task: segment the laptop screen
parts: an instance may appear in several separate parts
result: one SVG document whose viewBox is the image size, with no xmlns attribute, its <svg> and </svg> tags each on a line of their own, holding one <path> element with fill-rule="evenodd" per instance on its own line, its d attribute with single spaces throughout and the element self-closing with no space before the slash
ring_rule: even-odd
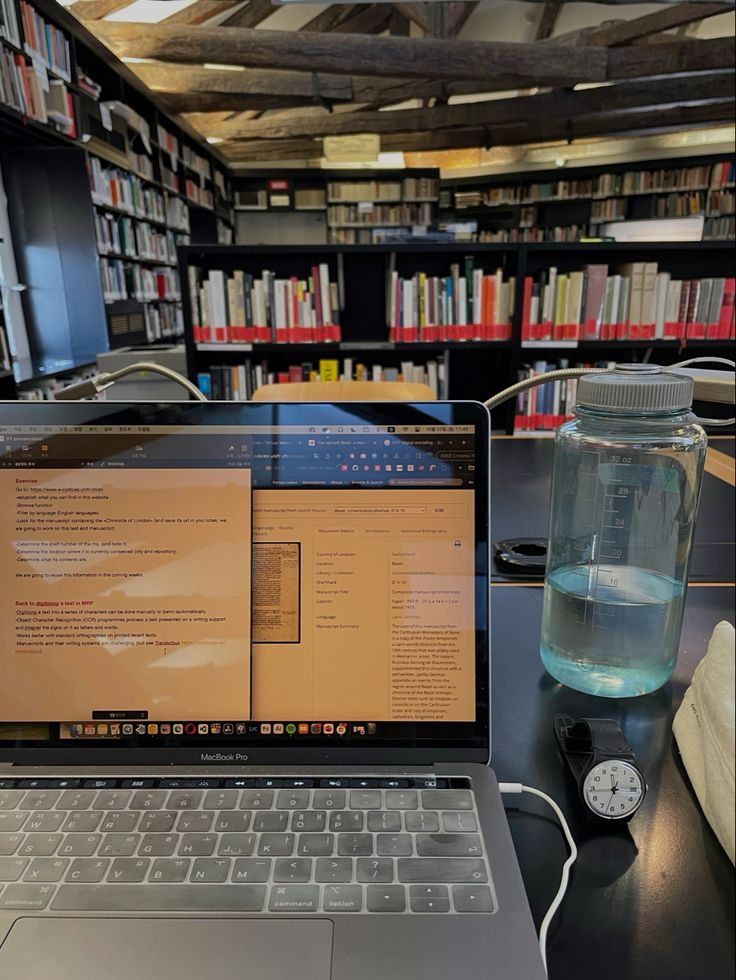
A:
<svg viewBox="0 0 736 980">
<path fill-rule="evenodd" d="M 237 761 L 238 749 L 306 747 L 332 750 L 402 746 L 480 746 L 487 743 L 487 492 L 487 415 L 478 405 L 465 404 L 220 405 L 124 406 L 113 402 L 72 405 L 0 405 L 0 746 L 125 749 L 195 748 L 204 761 Z"/>
</svg>

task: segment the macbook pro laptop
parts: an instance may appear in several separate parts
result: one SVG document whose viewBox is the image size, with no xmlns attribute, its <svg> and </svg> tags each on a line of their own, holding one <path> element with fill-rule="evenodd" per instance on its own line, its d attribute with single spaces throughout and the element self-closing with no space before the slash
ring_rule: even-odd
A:
<svg viewBox="0 0 736 980">
<path fill-rule="evenodd" d="M 443 980 L 457 976 L 537 980 L 545 975 L 490 758 L 489 579 L 489 418 L 478 403 L 258 404 L 184 403 L 151 405 L 105 402 L 72 404 L 8 403 L 0 404 L 0 975 L 14 980 L 155 978 L 245 980 Z"/>
</svg>

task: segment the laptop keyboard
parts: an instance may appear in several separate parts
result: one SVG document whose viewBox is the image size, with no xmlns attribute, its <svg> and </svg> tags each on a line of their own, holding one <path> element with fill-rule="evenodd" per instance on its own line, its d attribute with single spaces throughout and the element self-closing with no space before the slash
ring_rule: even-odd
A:
<svg viewBox="0 0 736 980">
<path fill-rule="evenodd" d="M 474 795 L 466 779 L 239 778 L 191 779 L 37 779 L 0 780 L 0 909 L 84 911 L 209 911 L 293 913 L 490 913 L 495 907 Z"/>
</svg>

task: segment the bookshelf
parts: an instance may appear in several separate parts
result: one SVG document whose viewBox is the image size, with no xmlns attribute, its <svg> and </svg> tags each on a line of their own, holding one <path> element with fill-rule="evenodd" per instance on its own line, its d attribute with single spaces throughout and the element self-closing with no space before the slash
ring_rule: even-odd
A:
<svg viewBox="0 0 736 980">
<path fill-rule="evenodd" d="M 428 169 L 394 171 L 372 170 L 353 171 L 337 170 L 307 170 L 294 173 L 237 175 L 234 179 L 235 211 L 277 214 L 313 213 L 324 218 L 325 240 L 332 244 L 377 244 L 395 237 L 411 235 L 414 229 L 430 229 L 436 226 L 439 189 L 439 171 Z"/>
<path fill-rule="evenodd" d="M 268 363 L 268 371 L 278 375 L 325 358 L 338 359 L 341 374 L 346 357 L 355 366 L 399 367 L 410 360 L 418 367 L 432 361 L 443 364 L 444 396 L 483 399 L 514 382 L 527 363 L 566 359 L 572 364 L 592 365 L 616 359 L 641 360 L 646 357 L 667 365 L 691 353 L 729 354 L 733 340 L 690 338 L 655 339 L 543 340 L 522 344 L 523 282 L 554 266 L 564 275 L 595 263 L 609 265 L 612 270 L 631 262 L 657 262 L 659 270 L 679 279 L 734 276 L 733 252 L 728 243 L 678 244 L 558 244 L 540 245 L 449 244 L 295 247 L 203 247 L 194 245 L 179 249 L 189 374 L 193 381 L 212 366 Z M 340 340 L 308 343 L 274 343 L 274 339 L 242 341 L 230 339 L 226 330 L 220 332 L 221 341 L 195 339 L 189 286 L 191 277 L 199 286 L 213 269 L 226 277 L 245 271 L 257 279 L 266 268 L 281 280 L 308 279 L 315 263 L 326 265 L 339 293 Z M 447 331 L 441 339 L 408 342 L 390 337 L 388 284 L 393 276 L 408 282 L 421 273 L 428 279 L 446 277 L 453 263 L 465 272 L 467 260 L 488 275 L 500 272 L 504 282 L 515 281 L 509 336 L 494 340 L 454 339 Z M 497 411 L 493 427 L 514 433 L 514 406 L 510 404 Z"/>
<path fill-rule="evenodd" d="M 0 73 L 0 159 L 4 169 L 16 170 L 22 153 L 40 182 L 37 194 L 25 193 L 25 212 L 9 200 L 16 252 L 34 251 L 25 225 L 43 225 L 39 210 L 56 206 L 53 178 L 39 160 L 52 150 L 60 184 L 72 182 L 76 212 L 84 214 L 72 251 L 68 232 L 44 226 L 43 241 L 47 263 L 53 268 L 57 302 L 63 307 L 76 288 L 88 292 L 89 311 L 80 310 L 87 340 L 94 336 L 94 348 L 88 351 L 86 339 L 76 351 L 66 335 L 67 327 L 29 290 L 23 297 L 26 320 L 35 348 L 32 364 L 21 367 L 21 377 L 47 377 L 68 362 L 70 370 L 109 347 L 155 342 L 182 335 L 176 248 L 191 241 L 232 242 L 234 225 L 228 168 L 216 153 L 183 122 L 171 119 L 134 75 L 54 0 L 0 0 L 0 53 L 7 71 Z M 30 15 L 49 24 L 48 38 L 57 40 L 51 52 L 40 52 L 27 46 L 25 36 Z M 121 200 L 98 182 L 103 174 L 113 175 L 136 193 Z M 64 86 L 66 116 L 49 111 L 54 89 Z M 22 101 L 21 67 L 36 103 Z M 79 174 L 86 184 L 86 203 L 80 195 Z M 18 256 L 20 266 L 35 263 L 35 258 Z M 94 277 L 100 279 L 100 295 L 91 285 Z M 41 289 L 41 270 L 35 284 Z M 112 279 L 120 288 L 110 289 Z M 60 254 L 64 238 L 66 254 Z"/>
<path fill-rule="evenodd" d="M 440 198 L 440 216 L 443 223 L 470 221 L 477 222 L 477 241 L 576 242 L 580 237 L 599 236 L 604 225 L 609 222 L 704 216 L 703 240 L 726 241 L 736 237 L 734 160 L 723 156 L 703 156 L 591 167 L 559 168 L 543 171 L 443 180 Z"/>
</svg>

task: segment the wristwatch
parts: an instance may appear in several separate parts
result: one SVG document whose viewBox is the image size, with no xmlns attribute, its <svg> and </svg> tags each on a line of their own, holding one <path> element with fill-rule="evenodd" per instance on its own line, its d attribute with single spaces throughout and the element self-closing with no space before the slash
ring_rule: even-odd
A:
<svg viewBox="0 0 736 980">
<path fill-rule="evenodd" d="M 598 819 L 628 821 L 643 802 L 647 787 L 643 776 L 636 764 L 634 754 L 620 726 L 611 719 L 584 718 L 576 721 L 568 715 L 555 715 L 554 726 L 557 740 L 568 769 L 576 783 L 582 800 L 591 815 Z"/>
</svg>

